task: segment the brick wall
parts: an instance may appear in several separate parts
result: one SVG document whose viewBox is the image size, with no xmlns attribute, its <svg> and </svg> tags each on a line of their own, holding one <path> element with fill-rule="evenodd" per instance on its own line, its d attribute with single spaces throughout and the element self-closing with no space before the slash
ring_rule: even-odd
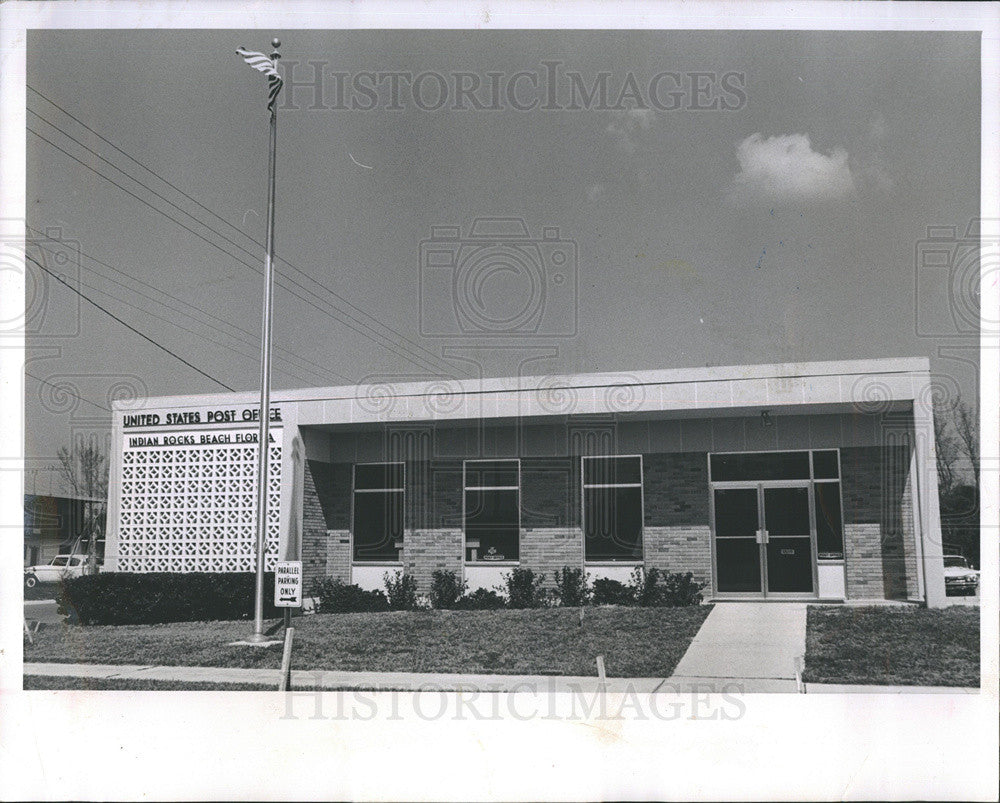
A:
<svg viewBox="0 0 1000 803">
<path fill-rule="evenodd" d="M 844 512 L 846 578 L 848 598 L 880 598 L 899 599 L 917 595 L 915 531 L 912 510 L 912 488 L 909 474 L 910 447 L 905 444 L 841 448 L 841 482 Z"/>
<path fill-rule="evenodd" d="M 903 598 L 916 595 L 916 556 L 908 444 L 841 449 L 847 595 L 851 598 Z M 707 465 L 705 452 L 644 454 L 645 565 L 668 571 L 690 571 L 702 581 L 710 581 L 711 567 Z M 521 565 L 548 575 L 548 585 L 558 568 L 581 565 L 581 540 L 579 459 L 574 457 L 522 458 L 521 496 L 522 506 Z M 438 459 L 422 464 L 407 464 L 404 570 L 414 574 L 422 593 L 428 593 L 432 571 L 441 568 L 461 573 L 463 562 L 462 505 L 462 460 Z M 306 587 L 317 577 L 334 576 L 349 579 L 349 546 L 351 465 L 306 460 L 304 465 L 303 500 L 303 556 Z"/>
<path fill-rule="evenodd" d="M 315 580 L 328 575 L 328 556 L 327 531 L 331 529 L 349 530 L 350 508 L 351 467 L 346 464 L 330 464 L 306 459 L 303 466 L 303 518 L 302 551 L 304 587 L 308 592 Z"/>
<path fill-rule="evenodd" d="M 643 456 L 644 511 L 645 525 L 656 527 L 689 526 L 709 526 L 709 503 L 707 457 L 705 452 L 648 454 Z"/>
<path fill-rule="evenodd" d="M 703 592 L 706 597 L 713 593 L 711 582 L 712 571 L 711 552 L 711 528 L 706 524 L 688 526 L 647 526 L 644 530 L 644 562 L 646 569 L 655 568 L 668 572 L 692 573 L 695 579 L 707 584 Z"/>
<path fill-rule="evenodd" d="M 349 530 L 328 530 L 326 534 L 325 549 L 326 555 L 325 576 L 336 578 L 346 583 L 351 583 L 351 535 Z"/>
<path fill-rule="evenodd" d="M 545 587 L 550 588 L 555 587 L 555 573 L 564 567 L 581 568 L 583 563 L 583 536 L 581 527 L 545 528 L 522 529 L 520 547 L 520 566 L 545 575 Z"/>
<path fill-rule="evenodd" d="M 846 591 L 848 599 L 877 599 L 886 597 L 881 549 L 881 527 L 876 521 L 867 523 L 844 523 L 846 578 Z"/>
<path fill-rule="evenodd" d="M 462 577 L 463 555 L 463 532 L 459 529 L 408 530 L 404 532 L 403 551 L 403 571 L 416 579 L 418 594 L 429 594 L 433 571 L 438 570 L 446 570 L 454 572 L 458 577 Z"/>
</svg>

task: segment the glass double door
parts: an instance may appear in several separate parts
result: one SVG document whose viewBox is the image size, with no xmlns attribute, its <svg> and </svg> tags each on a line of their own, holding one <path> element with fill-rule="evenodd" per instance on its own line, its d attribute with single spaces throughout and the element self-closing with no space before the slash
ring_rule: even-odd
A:
<svg viewBox="0 0 1000 803">
<path fill-rule="evenodd" d="M 815 594 L 814 532 L 810 483 L 806 482 L 774 483 L 770 482 L 713 488 L 716 584 L 717 593 L 724 594 L 775 596 L 809 596 Z"/>
</svg>

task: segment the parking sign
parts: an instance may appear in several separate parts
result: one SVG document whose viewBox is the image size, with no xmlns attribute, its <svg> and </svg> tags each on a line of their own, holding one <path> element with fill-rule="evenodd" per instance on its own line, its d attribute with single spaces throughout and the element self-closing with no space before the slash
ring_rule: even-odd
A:
<svg viewBox="0 0 1000 803">
<path fill-rule="evenodd" d="M 282 561 L 275 564 L 275 592 L 274 603 L 276 607 L 302 607 L 302 561 Z"/>
</svg>

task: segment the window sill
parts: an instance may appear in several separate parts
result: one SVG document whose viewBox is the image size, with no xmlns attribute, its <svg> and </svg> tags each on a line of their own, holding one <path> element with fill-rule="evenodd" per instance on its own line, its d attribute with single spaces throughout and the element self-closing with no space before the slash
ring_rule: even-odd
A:
<svg viewBox="0 0 1000 803">
<path fill-rule="evenodd" d="M 379 566 L 392 567 L 402 567 L 404 562 L 397 560 L 387 560 L 383 561 L 373 560 L 364 560 L 362 561 L 352 561 L 352 567 L 375 567 Z"/>
</svg>

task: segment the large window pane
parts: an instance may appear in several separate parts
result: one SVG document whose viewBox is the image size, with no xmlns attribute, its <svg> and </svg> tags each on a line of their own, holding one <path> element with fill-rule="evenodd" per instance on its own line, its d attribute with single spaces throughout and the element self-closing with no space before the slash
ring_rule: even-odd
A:
<svg viewBox="0 0 1000 803">
<path fill-rule="evenodd" d="M 838 455 L 836 450 L 824 450 L 813 452 L 813 463 L 814 477 L 817 479 L 839 479 Z"/>
<path fill-rule="evenodd" d="M 599 457 L 597 458 L 584 458 L 584 485 L 641 484 L 641 463 L 639 457 Z"/>
<path fill-rule="evenodd" d="M 506 460 L 502 461 L 475 461 L 466 463 L 466 479 L 465 484 L 467 488 L 486 487 L 515 487 L 519 486 L 518 477 L 518 464 L 516 460 Z"/>
<path fill-rule="evenodd" d="M 465 524 L 467 561 L 519 560 L 519 491 L 515 489 L 500 490 L 465 490 Z"/>
<path fill-rule="evenodd" d="M 815 483 L 815 497 L 818 558 L 822 560 L 843 559 L 843 533 L 841 512 L 840 483 L 833 482 L 829 483 Z"/>
<path fill-rule="evenodd" d="M 718 587 L 719 592 L 761 592 L 760 555 L 760 547 L 754 539 L 732 538 L 716 540 L 716 556 Z"/>
<path fill-rule="evenodd" d="M 808 534 L 810 530 L 808 488 L 764 488 L 764 510 L 765 526 L 770 536 L 788 536 Z"/>
<path fill-rule="evenodd" d="M 403 489 L 403 463 L 390 463 L 388 464 L 367 464 L 355 466 L 355 490 L 370 490 Z"/>
<path fill-rule="evenodd" d="M 638 560 L 642 558 L 642 511 L 641 488 L 636 487 L 584 488 L 585 552 L 586 560 Z"/>
<path fill-rule="evenodd" d="M 354 552 L 354 561 L 395 561 L 400 558 L 396 543 L 403 538 L 403 492 L 365 492 L 354 494 L 354 528 L 353 532 Z"/>
<path fill-rule="evenodd" d="M 711 456 L 711 478 L 713 482 L 732 481 L 760 481 L 810 478 L 809 463 L 809 452 L 797 452 L 715 454 Z"/>
<path fill-rule="evenodd" d="M 756 488 L 716 489 L 714 493 L 716 534 L 717 538 L 736 537 L 756 538 L 758 527 L 758 496 Z"/>
</svg>

